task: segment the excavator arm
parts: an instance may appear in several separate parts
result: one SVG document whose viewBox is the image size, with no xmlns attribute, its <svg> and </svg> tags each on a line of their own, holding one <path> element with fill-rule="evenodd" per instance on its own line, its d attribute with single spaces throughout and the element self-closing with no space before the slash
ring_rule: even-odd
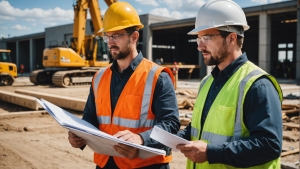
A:
<svg viewBox="0 0 300 169">
<path fill-rule="evenodd" d="M 85 40 L 85 31 L 87 15 L 88 8 L 90 11 L 91 18 L 95 32 L 95 33 L 99 31 L 103 27 L 101 13 L 98 2 L 97 0 L 77 0 L 76 6 L 75 4 L 74 7 L 74 11 L 75 15 L 74 19 L 73 36 L 72 40 L 71 45 L 73 49 L 77 54 L 85 56 L 84 42 Z M 104 0 L 108 6 L 118 1 L 116 0 Z M 101 35 L 103 34 L 98 34 Z"/>
</svg>

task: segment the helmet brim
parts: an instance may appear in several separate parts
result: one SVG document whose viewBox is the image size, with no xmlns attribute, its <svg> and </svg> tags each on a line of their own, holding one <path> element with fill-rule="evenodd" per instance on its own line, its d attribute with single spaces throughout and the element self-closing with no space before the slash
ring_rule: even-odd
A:
<svg viewBox="0 0 300 169">
<path fill-rule="evenodd" d="M 201 31 L 213 28 L 217 28 L 223 26 L 233 26 L 235 25 L 217 25 L 215 26 L 201 26 L 194 29 L 187 34 L 190 35 L 197 35 L 199 31 Z M 248 25 L 244 25 L 236 24 L 235 26 L 243 26 L 244 30 L 245 31 L 249 29 L 250 27 Z"/>
<path fill-rule="evenodd" d="M 104 28 L 100 29 L 97 33 L 106 32 L 116 31 L 124 29 L 131 27 L 137 26 L 136 27 L 138 28 L 136 29 L 140 29 L 144 27 L 144 25 L 140 24 L 131 24 L 133 25 L 120 26 L 116 26 L 108 28 Z"/>
</svg>

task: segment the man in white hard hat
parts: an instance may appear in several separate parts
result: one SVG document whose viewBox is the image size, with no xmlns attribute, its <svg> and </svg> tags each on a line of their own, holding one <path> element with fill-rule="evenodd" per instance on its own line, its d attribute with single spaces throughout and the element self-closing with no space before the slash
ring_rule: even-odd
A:
<svg viewBox="0 0 300 169">
<path fill-rule="evenodd" d="M 280 169 L 280 158 L 282 143 L 282 115 L 281 110 L 282 96 L 282 92 L 279 85 L 275 79 L 266 72 L 248 60 L 246 54 L 241 51 L 244 38 L 244 31 L 249 29 L 244 12 L 235 2 L 228 0 L 211 0 L 204 4 L 199 10 L 196 19 L 195 29 L 190 32 L 191 35 L 197 35 L 198 50 L 202 52 L 204 59 L 205 65 L 216 65 L 210 74 L 202 79 L 193 112 L 192 122 L 183 130 L 178 133 L 178 136 L 190 140 L 192 144 L 182 145 L 176 145 L 188 159 L 187 164 L 187 169 L 198 168 L 212 169 L 227 168 L 246 168 L 250 167 L 264 169 Z"/>
</svg>

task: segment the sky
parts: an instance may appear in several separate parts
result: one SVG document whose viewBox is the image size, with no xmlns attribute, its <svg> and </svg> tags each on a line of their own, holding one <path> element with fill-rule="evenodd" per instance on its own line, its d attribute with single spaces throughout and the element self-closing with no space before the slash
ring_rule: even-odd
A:
<svg viewBox="0 0 300 169">
<path fill-rule="evenodd" d="M 0 40 L 3 36 L 5 38 L 26 35 L 36 33 L 44 32 L 47 27 L 69 24 L 73 22 L 74 16 L 73 5 L 77 0 L 0 0 Z M 139 14 L 150 14 L 179 19 L 191 18 L 196 16 L 198 10 L 207 0 L 118 0 L 120 1 L 124 1 L 129 3 L 136 9 Z M 248 7 L 281 2 L 290 0 L 232 0 L 243 8 Z M 108 7 L 104 1 L 105 0 L 98 0 L 102 16 Z M 87 18 L 90 18 L 89 13 Z"/>
</svg>

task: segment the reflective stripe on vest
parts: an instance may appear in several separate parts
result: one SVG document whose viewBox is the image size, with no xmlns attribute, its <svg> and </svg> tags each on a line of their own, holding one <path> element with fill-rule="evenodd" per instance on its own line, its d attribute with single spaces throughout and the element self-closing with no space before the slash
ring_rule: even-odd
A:
<svg viewBox="0 0 300 169">
<path fill-rule="evenodd" d="M 208 75 L 205 79 L 203 79 L 201 84 L 200 85 L 200 86 L 197 96 L 198 97 L 202 88 L 207 81 L 211 76 L 212 75 Z M 197 128 L 191 127 L 191 135 L 196 138 L 198 138 L 198 132 L 199 130 Z"/>
<path fill-rule="evenodd" d="M 103 68 L 99 71 L 98 72 L 94 79 L 94 91 L 95 95 L 94 93 L 95 101 L 97 98 L 97 94 L 98 86 L 99 84 L 103 74 L 106 70 L 106 69 L 110 67 L 111 66 L 106 66 L 108 67 Z M 105 116 L 101 117 L 99 116 L 97 117 L 99 124 L 110 124 L 110 118 L 109 116 Z M 97 104 L 95 104 L 96 109 L 97 111 Z"/>
<path fill-rule="evenodd" d="M 111 119 L 110 121 L 111 117 L 109 116 L 97 116 L 97 121 L 98 119 L 99 124 L 110 124 L 110 123 Z"/>
<path fill-rule="evenodd" d="M 202 88 L 207 81 L 211 76 L 210 74 L 209 76 L 208 76 L 204 79 L 200 85 L 200 86 L 197 97 L 198 97 Z"/>
<path fill-rule="evenodd" d="M 160 66 L 153 66 L 148 74 L 143 94 L 142 104 L 141 109 L 140 120 L 136 120 L 128 119 L 117 117 L 113 117 L 113 123 L 114 125 L 118 125 L 124 127 L 132 128 L 147 127 L 153 127 L 156 122 L 156 120 L 152 119 L 147 119 L 151 96 L 152 91 L 152 87 L 155 73 L 159 67 Z M 97 89 L 100 82 L 101 78 L 107 67 L 105 68 L 100 70 L 96 76 L 94 82 L 95 98 L 97 98 Z M 109 116 L 97 116 L 97 117 L 99 124 L 111 124 L 111 117 Z"/>
<path fill-rule="evenodd" d="M 251 72 L 240 82 L 239 87 L 239 94 L 237 106 L 235 121 L 234 128 L 234 136 L 226 136 L 209 132 L 203 131 L 202 139 L 205 140 L 210 141 L 208 142 L 215 143 L 228 142 L 238 140 L 241 138 L 242 128 L 241 116 L 242 110 L 242 103 L 244 91 L 244 89 L 247 83 L 251 77 L 262 74 L 264 73 L 259 70 L 254 70 Z M 198 129 L 191 127 L 191 135 L 195 137 L 196 138 L 198 138 Z M 200 88 L 198 94 L 199 96 L 200 91 L 211 75 L 206 78 L 203 81 L 200 86 Z"/>
<path fill-rule="evenodd" d="M 199 130 L 197 128 L 191 127 L 191 135 L 196 138 L 198 138 L 198 134 Z"/>
</svg>

